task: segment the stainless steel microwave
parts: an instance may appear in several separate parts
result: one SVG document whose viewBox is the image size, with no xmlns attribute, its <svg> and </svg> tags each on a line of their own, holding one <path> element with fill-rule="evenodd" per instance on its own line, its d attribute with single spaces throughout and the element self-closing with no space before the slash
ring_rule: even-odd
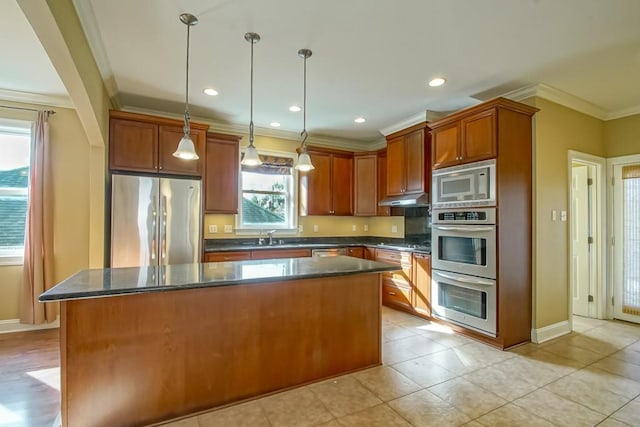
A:
<svg viewBox="0 0 640 427">
<path fill-rule="evenodd" d="M 496 206 L 496 181 L 495 177 L 496 171 L 495 159 L 472 163 L 434 170 L 432 182 L 432 208 L 437 209 L 442 208 L 476 206 Z"/>
</svg>

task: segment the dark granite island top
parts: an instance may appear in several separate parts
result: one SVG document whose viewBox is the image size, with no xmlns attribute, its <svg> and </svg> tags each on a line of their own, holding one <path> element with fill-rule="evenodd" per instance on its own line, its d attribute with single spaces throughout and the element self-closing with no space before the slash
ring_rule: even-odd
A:
<svg viewBox="0 0 640 427">
<path fill-rule="evenodd" d="M 398 266 L 367 260 L 344 256 L 313 257 L 240 261 L 171 265 L 159 267 L 142 267 L 83 270 L 69 277 L 51 289 L 40 295 L 39 301 L 52 301 L 113 296 L 151 292 L 156 292 L 257 283 L 268 283 L 324 277 L 339 276 L 367 273 L 376 273 L 397 270 Z"/>
<path fill-rule="evenodd" d="M 41 301 L 57 301 L 60 306 L 61 426 L 149 425 L 380 365 L 382 344 L 381 291 L 382 272 L 399 269 L 392 265 L 351 257 L 337 256 L 224 262 L 165 266 L 161 268 L 125 268 L 81 271 L 40 296 Z"/>
</svg>

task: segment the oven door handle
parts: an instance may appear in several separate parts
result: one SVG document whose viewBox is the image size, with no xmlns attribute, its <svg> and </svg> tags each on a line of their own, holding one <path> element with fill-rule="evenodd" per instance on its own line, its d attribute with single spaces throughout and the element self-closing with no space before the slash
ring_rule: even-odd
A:
<svg viewBox="0 0 640 427">
<path fill-rule="evenodd" d="M 466 283 L 481 285 L 490 286 L 494 286 L 494 282 L 485 281 L 480 279 L 472 279 L 464 277 L 455 277 L 441 272 L 437 272 L 437 275 L 439 275 L 447 279 L 461 282 Z"/>
<path fill-rule="evenodd" d="M 495 227 L 466 227 L 438 226 L 434 226 L 434 228 L 445 231 L 454 231 L 475 232 L 480 232 L 493 231 Z"/>
</svg>

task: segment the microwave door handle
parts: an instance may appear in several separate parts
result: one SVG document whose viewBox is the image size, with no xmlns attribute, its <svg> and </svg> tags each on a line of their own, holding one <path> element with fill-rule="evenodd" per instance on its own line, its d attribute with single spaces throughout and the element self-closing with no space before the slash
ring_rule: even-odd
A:
<svg viewBox="0 0 640 427">
<path fill-rule="evenodd" d="M 490 282 L 479 279 L 473 279 L 465 277 L 455 277 L 439 271 L 438 270 L 437 274 L 447 279 L 461 282 L 466 283 L 481 285 L 489 286 L 493 286 L 495 284 L 492 282 Z"/>
<path fill-rule="evenodd" d="M 475 232 L 481 232 L 492 231 L 495 229 L 492 227 L 481 227 L 465 228 L 461 227 L 443 226 L 434 226 L 434 228 L 445 231 L 454 231 Z"/>
</svg>

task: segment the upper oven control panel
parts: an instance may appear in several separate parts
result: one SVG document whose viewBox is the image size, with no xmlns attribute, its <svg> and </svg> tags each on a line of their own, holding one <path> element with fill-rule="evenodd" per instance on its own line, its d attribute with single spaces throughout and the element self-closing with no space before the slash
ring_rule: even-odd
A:
<svg viewBox="0 0 640 427">
<path fill-rule="evenodd" d="M 432 224 L 496 224 L 496 208 L 461 208 L 459 209 L 442 209 L 434 210 L 432 214 Z"/>
</svg>

